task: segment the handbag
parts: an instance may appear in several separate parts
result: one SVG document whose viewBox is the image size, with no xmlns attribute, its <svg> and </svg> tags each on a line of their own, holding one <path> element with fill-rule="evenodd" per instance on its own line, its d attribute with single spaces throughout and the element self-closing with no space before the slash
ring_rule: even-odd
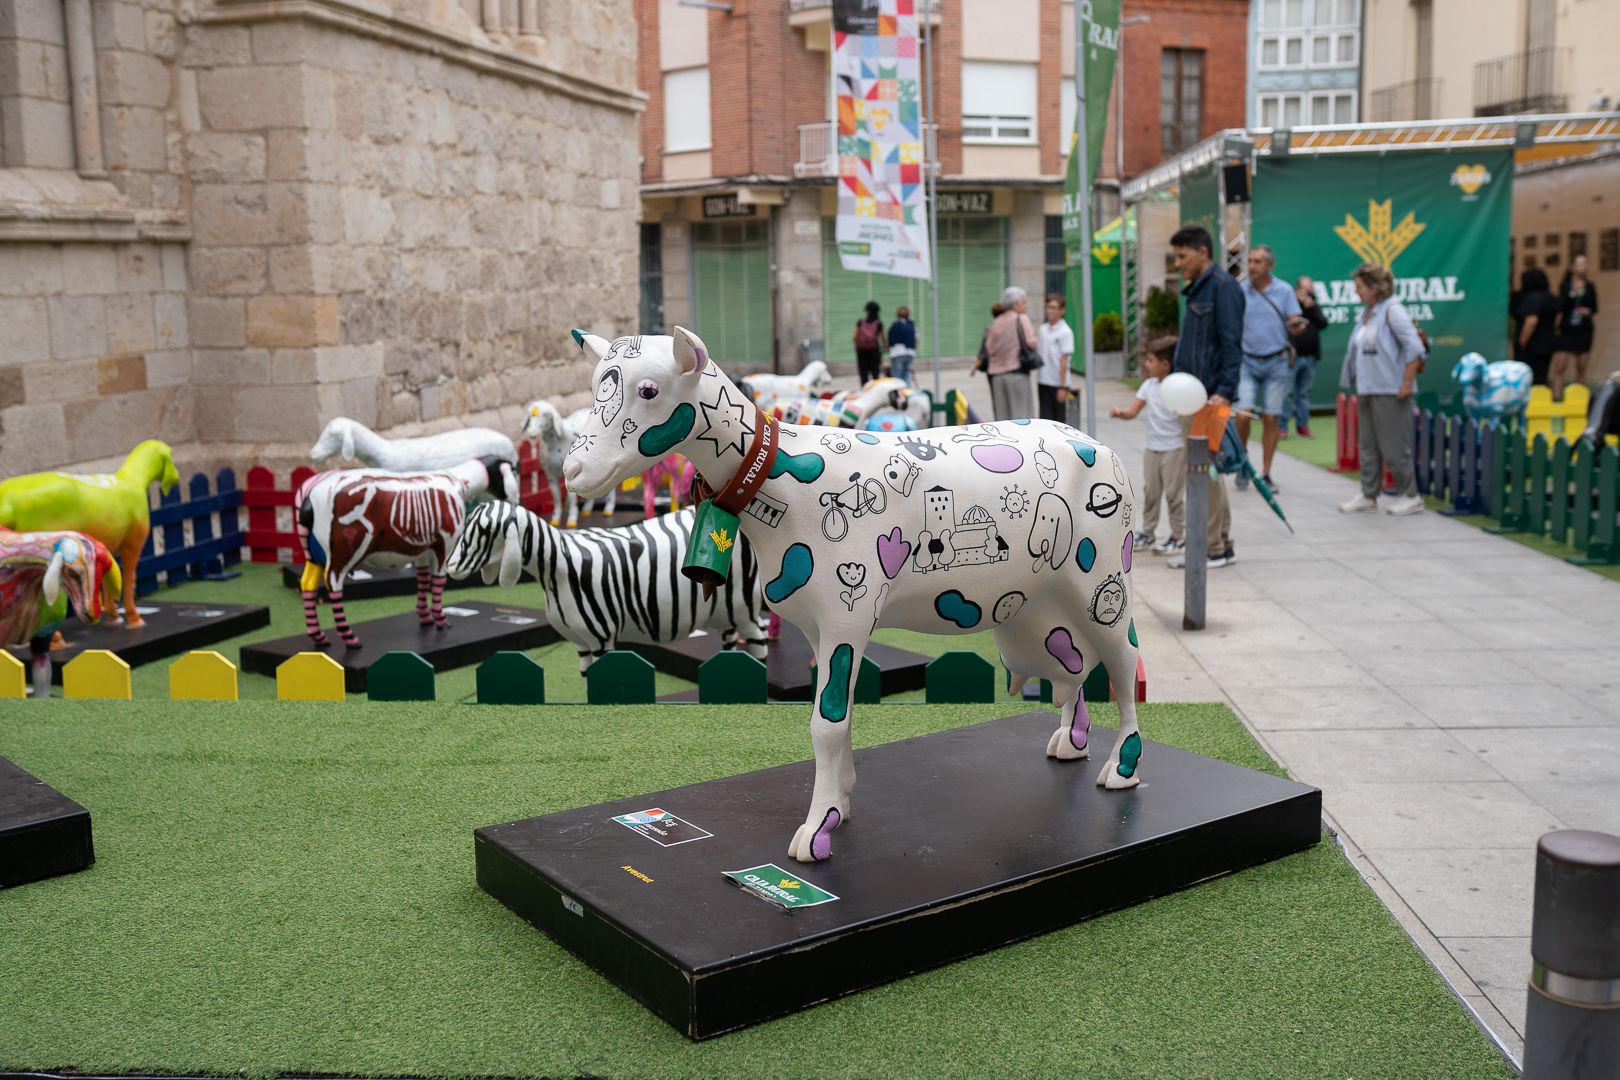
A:
<svg viewBox="0 0 1620 1080">
<path fill-rule="evenodd" d="M 1022 317 L 1015 314 L 1015 329 L 1017 333 L 1019 345 L 1019 365 L 1021 373 L 1029 373 L 1038 371 L 1044 366 L 1044 362 L 1038 351 L 1029 345 L 1025 339 L 1022 329 Z"/>
</svg>

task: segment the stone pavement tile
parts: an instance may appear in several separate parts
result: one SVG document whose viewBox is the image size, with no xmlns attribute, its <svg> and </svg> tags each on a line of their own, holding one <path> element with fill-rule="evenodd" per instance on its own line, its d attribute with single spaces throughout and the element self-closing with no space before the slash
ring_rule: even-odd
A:
<svg viewBox="0 0 1620 1080">
<path fill-rule="evenodd" d="M 1325 808 L 1366 851 L 1387 851 L 1406 848 L 1480 849 L 1518 846 L 1533 847 L 1540 835 L 1566 825 L 1507 781 L 1427 781 L 1422 760 L 1386 759 L 1365 761 L 1363 776 L 1403 776 L 1397 781 L 1336 783 L 1323 788 Z"/>
<path fill-rule="evenodd" d="M 1367 849 L 1368 858 L 1436 937 L 1496 937 L 1529 936 L 1531 928 L 1535 854 L 1533 844 L 1520 847 L 1455 850 L 1447 848 Z"/>
<path fill-rule="evenodd" d="M 1523 1036 L 1497 1008 L 1490 998 L 1482 994 L 1462 994 L 1463 1002 L 1496 1041 L 1503 1047 L 1516 1064 L 1523 1061 Z M 1443 947 L 1437 946 L 1440 952 L 1444 953 Z"/>
<path fill-rule="evenodd" d="M 1364 670 L 1339 653 L 1324 653 L 1275 654 L 1250 656 L 1216 665 L 1210 672 L 1230 694 L 1238 687 L 1286 687 L 1295 688 L 1376 687 L 1377 681 Z"/>
<path fill-rule="evenodd" d="M 1393 622 L 1382 620 L 1339 620 L 1323 619 L 1313 625 L 1323 638 L 1348 655 L 1357 657 L 1363 652 L 1397 648 L 1425 652 L 1448 651 L 1464 651 L 1476 648 L 1479 643 L 1468 634 L 1465 628 L 1437 620 L 1406 620 Z"/>
<path fill-rule="evenodd" d="M 1620 777 L 1620 727 L 1560 727 L 1529 729 L 1460 730 L 1454 733 L 1457 741 L 1491 765 L 1503 778 L 1519 784 L 1597 782 Z M 1616 807 L 1620 810 L 1620 785 L 1614 791 Z"/>
<path fill-rule="evenodd" d="M 1460 624 L 1465 632 L 1482 645 L 1493 649 L 1510 650 L 1521 659 L 1532 651 L 1544 657 L 1558 657 L 1556 650 L 1575 650 L 1581 654 L 1581 661 L 1598 653 L 1597 647 L 1608 635 L 1588 623 L 1571 618 L 1504 621 L 1482 620 Z M 1555 660 L 1553 666 L 1574 672 L 1584 685 L 1591 685 L 1593 678 L 1600 677 L 1620 688 L 1620 657 L 1611 652 L 1605 662 L 1595 668 L 1580 662 L 1564 664 Z"/>
<path fill-rule="evenodd" d="M 1180 639 L 1188 652 L 1200 658 L 1216 654 L 1228 656 L 1233 654 L 1262 655 L 1272 653 L 1335 652 L 1334 646 L 1299 620 L 1275 604 L 1256 602 L 1248 604 L 1228 604 L 1216 609 L 1206 609 L 1206 629 L 1196 632 L 1184 632 Z M 1247 613 L 1271 608 L 1274 614 L 1256 615 Z"/>
<path fill-rule="evenodd" d="M 1303 589 L 1296 595 L 1275 597 L 1276 601 L 1313 627 L 1320 628 L 1331 624 L 1375 621 L 1395 625 L 1412 622 L 1431 622 L 1440 616 L 1415 601 L 1383 595 L 1370 587 L 1346 594 L 1327 596 L 1310 589 Z"/>
<path fill-rule="evenodd" d="M 1267 734 L 1267 743 L 1298 780 L 1325 788 L 1356 781 L 1380 771 L 1390 761 L 1404 762 L 1427 782 L 1498 781 L 1503 779 L 1493 768 L 1449 733 L 1433 728 L 1407 729 L 1274 731 Z"/>
<path fill-rule="evenodd" d="M 1448 596 L 1441 594 L 1414 598 L 1414 602 L 1429 614 L 1425 617 L 1436 618 L 1455 623 L 1484 622 L 1488 621 L 1510 623 L 1521 621 L 1539 622 L 1559 618 L 1561 613 L 1544 599 L 1524 596 L 1494 596 L 1464 595 Z"/>
<path fill-rule="evenodd" d="M 1517 685 L 1511 684 L 1470 686 L 1392 685 L 1393 689 L 1438 726 L 1444 728 L 1468 728 L 1598 726 L 1620 722 L 1620 713 L 1608 715 L 1566 692 L 1536 680 Z"/>
<path fill-rule="evenodd" d="M 1402 647 L 1360 651 L 1355 659 L 1363 668 L 1387 685 L 1402 686 L 1419 684 L 1431 687 L 1467 687 L 1540 682 L 1534 672 L 1513 662 L 1506 653 L 1490 651 L 1477 646 L 1463 651 L 1433 651 Z"/>
<path fill-rule="evenodd" d="M 1369 730 L 1379 729 L 1434 728 L 1431 721 L 1396 693 L 1384 687 L 1327 688 L 1233 687 L 1230 692 L 1234 704 L 1256 729 L 1263 731 Z"/>
<path fill-rule="evenodd" d="M 1528 978 L 1531 964 L 1530 939 L 1527 935 L 1502 937 L 1441 937 L 1441 943 L 1521 1036 L 1524 1029 Z"/>
<path fill-rule="evenodd" d="M 1620 836 L 1620 783 L 1616 779 L 1620 772 L 1612 769 L 1602 781 L 1573 781 L 1561 779 L 1546 779 L 1538 781 L 1517 781 L 1515 785 L 1529 797 L 1555 815 L 1571 828 L 1598 831 Z"/>
<path fill-rule="evenodd" d="M 1557 647 L 1537 648 L 1533 642 L 1526 650 L 1515 655 L 1516 662 L 1536 672 L 1542 680 L 1564 689 L 1584 688 L 1606 692 L 1620 700 L 1620 658 L 1613 649 L 1594 647 L 1607 638 L 1595 637 L 1587 640 L 1585 647 Z"/>
</svg>

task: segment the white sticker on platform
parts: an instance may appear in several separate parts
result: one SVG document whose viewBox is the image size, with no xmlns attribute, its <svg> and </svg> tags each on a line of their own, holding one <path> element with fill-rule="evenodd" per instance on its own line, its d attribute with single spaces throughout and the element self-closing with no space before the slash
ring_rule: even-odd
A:
<svg viewBox="0 0 1620 1080">
<path fill-rule="evenodd" d="M 174 613 L 177 617 L 194 618 L 217 618 L 224 615 L 225 611 L 221 609 L 190 608 L 177 609 Z"/>
<path fill-rule="evenodd" d="M 525 626 L 533 624 L 538 621 L 536 618 L 525 616 L 504 614 L 491 617 L 491 622 L 507 624 L 518 626 Z"/>
<path fill-rule="evenodd" d="M 562 904 L 564 908 L 577 916 L 583 917 L 584 913 L 583 905 L 565 894 L 559 894 Z"/>
<path fill-rule="evenodd" d="M 480 610 L 457 607 L 444 607 L 442 610 L 444 614 L 448 616 L 467 617 L 476 616 L 480 614 Z"/>
<path fill-rule="evenodd" d="M 357 569 L 352 571 L 348 574 L 348 578 L 353 581 L 368 581 L 373 579 L 373 575 L 369 572 L 363 569 Z"/>
<path fill-rule="evenodd" d="M 162 609 L 158 607 L 150 607 L 137 605 L 136 610 L 137 614 L 144 616 L 159 613 Z"/>
</svg>

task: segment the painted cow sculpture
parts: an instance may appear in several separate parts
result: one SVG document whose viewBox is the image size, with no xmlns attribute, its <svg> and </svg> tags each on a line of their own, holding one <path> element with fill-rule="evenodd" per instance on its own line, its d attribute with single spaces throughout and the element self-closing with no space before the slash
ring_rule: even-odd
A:
<svg viewBox="0 0 1620 1080">
<path fill-rule="evenodd" d="M 463 525 L 467 505 L 487 493 L 503 503 L 516 491 L 516 478 L 504 460 L 488 456 L 442 472 L 400 473 L 369 469 L 342 470 L 319 474 L 306 480 L 296 492 L 296 533 L 306 561 L 301 587 L 307 633 L 318 647 L 329 643 L 317 617 L 318 589 L 325 584 L 333 610 L 335 627 L 347 648 L 359 648 L 362 643 L 347 621 L 342 594 L 347 576 L 361 566 L 415 566 L 417 575 L 417 614 L 421 624 L 448 629 L 441 598 L 447 581 L 442 571 L 450 546 Z"/>
<path fill-rule="evenodd" d="M 48 699 L 52 683 L 51 638 L 68 618 L 70 608 L 86 624 L 98 622 L 106 611 L 116 611 L 122 576 L 106 547 L 92 537 L 74 531 L 22 532 L 0 529 L 0 646 L 30 644 L 35 700 Z"/>
<path fill-rule="evenodd" d="M 678 327 L 673 337 L 603 338 L 575 331 L 599 385 L 622 385 L 627 393 L 594 411 L 565 462 L 566 482 L 585 497 L 606 491 L 672 450 L 681 450 L 716 490 L 726 492 L 746 479 L 745 459 L 767 477 L 740 514 L 741 529 L 759 558 L 771 608 L 804 630 L 819 658 L 811 727 L 816 766 L 811 804 L 789 847 L 790 857 L 810 862 L 830 857 L 833 831 L 849 817 L 854 776 L 850 724 L 855 677 L 873 631 L 883 625 L 950 635 L 990 629 L 1015 687 L 1034 675 L 1050 680 L 1062 716 L 1044 751 L 1064 761 L 1088 757 L 1090 721 L 1081 694 L 1084 679 L 1099 662 L 1126 679 L 1136 670 L 1138 653 L 1130 603 L 1133 499 L 1124 464 L 1112 451 L 1072 427 L 1050 421 L 1025 420 L 897 434 L 775 424 L 712 362 L 698 336 Z M 1096 782 L 1112 790 L 1136 786 L 1141 745 L 1132 699 L 1120 700 L 1121 728 Z M 775 444 L 777 454 L 767 467 L 756 453 Z"/>
<path fill-rule="evenodd" d="M 516 448 L 510 438 L 491 429 L 479 427 L 458 429 L 427 436 L 390 439 L 382 437 L 366 426 L 346 417 L 338 417 L 328 423 L 310 452 L 311 459 L 320 462 L 336 457 L 360 462 L 367 466 L 395 472 L 422 472 L 449 469 L 476 458 L 494 457 L 506 462 L 515 470 L 518 464 Z"/>
<path fill-rule="evenodd" d="M 1533 374 L 1529 364 L 1511 360 L 1488 363 L 1480 353 L 1472 352 L 1460 357 L 1452 371 L 1452 378 L 1463 389 L 1463 407 L 1468 416 L 1477 421 L 1489 421 L 1522 414 L 1529 402 Z"/>
<path fill-rule="evenodd" d="M 760 373 L 746 376 L 739 381 L 740 388 L 747 393 L 762 410 L 768 411 L 776 404 L 797 399 L 801 400 L 818 397 L 822 392 L 832 388 L 832 380 L 828 366 L 823 360 L 809 362 L 797 375 L 781 375 L 770 373 Z"/>
<path fill-rule="evenodd" d="M 575 441 L 578 426 L 591 414 L 592 408 L 579 409 L 564 418 L 551 403 L 538 399 L 527 404 L 520 432 L 521 437 L 538 440 L 541 465 L 552 499 L 551 526 L 563 525 L 564 505 L 562 486 L 562 467 L 568 448 Z M 580 515 L 579 496 L 570 488 L 567 494 L 566 523 L 568 527 L 576 527 Z M 603 513 L 610 517 L 616 509 L 617 487 L 605 495 Z M 585 517 L 590 515 L 592 501 L 586 500 Z"/>
</svg>

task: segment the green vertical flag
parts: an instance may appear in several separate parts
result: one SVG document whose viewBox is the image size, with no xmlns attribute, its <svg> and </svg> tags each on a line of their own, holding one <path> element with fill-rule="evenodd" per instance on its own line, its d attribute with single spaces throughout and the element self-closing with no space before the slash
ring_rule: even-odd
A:
<svg viewBox="0 0 1620 1080">
<path fill-rule="evenodd" d="M 1066 290 L 1071 322 L 1084 317 L 1084 308 L 1081 303 L 1081 260 L 1089 255 L 1091 239 L 1083 236 L 1080 224 L 1081 201 L 1089 198 L 1099 168 L 1105 135 L 1115 63 L 1120 36 L 1120 0 L 1079 0 L 1083 35 L 1087 137 L 1086 170 L 1082 177 L 1080 155 L 1075 152 L 1079 126 L 1077 113 L 1075 130 L 1072 134 L 1063 201 L 1063 227 L 1067 267 Z M 1077 342 L 1081 335 L 1081 326 L 1075 325 Z"/>
</svg>

